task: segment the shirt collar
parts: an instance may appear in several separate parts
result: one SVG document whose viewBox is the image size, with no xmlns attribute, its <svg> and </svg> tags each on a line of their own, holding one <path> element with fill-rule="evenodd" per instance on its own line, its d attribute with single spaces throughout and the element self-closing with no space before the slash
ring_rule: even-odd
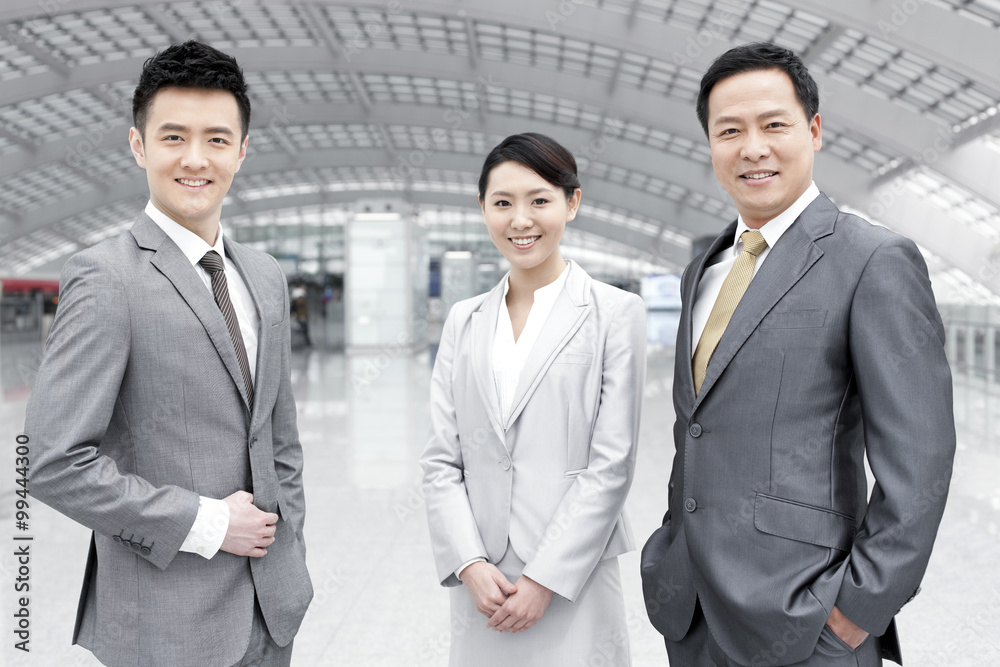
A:
<svg viewBox="0 0 1000 667">
<path fill-rule="evenodd" d="M 795 202 L 780 214 L 763 225 L 759 230 L 763 236 L 769 248 L 773 248 L 782 235 L 794 222 L 798 217 L 820 193 L 814 181 L 809 186 Z M 739 217 L 733 247 L 734 254 L 741 245 L 741 234 L 750 229 L 745 223 L 741 215 Z"/>
<path fill-rule="evenodd" d="M 225 258 L 224 243 L 224 233 L 220 222 L 219 233 L 214 246 L 210 245 L 199 236 L 178 223 L 157 208 L 150 200 L 147 204 L 144 211 L 174 242 L 193 265 L 197 265 L 204 255 L 210 250 L 215 250 L 221 257 Z"/>
<path fill-rule="evenodd" d="M 552 282 L 534 291 L 534 302 L 537 303 L 541 300 L 544 301 L 555 301 L 555 300 L 565 284 L 569 273 L 571 262 L 567 261 L 563 270 L 557 278 Z M 509 272 L 504 276 L 503 296 L 506 296 L 509 290 Z"/>
</svg>

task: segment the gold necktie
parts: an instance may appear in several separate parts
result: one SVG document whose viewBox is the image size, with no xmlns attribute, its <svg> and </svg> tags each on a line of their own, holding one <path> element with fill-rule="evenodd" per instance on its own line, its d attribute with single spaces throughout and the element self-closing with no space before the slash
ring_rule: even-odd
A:
<svg viewBox="0 0 1000 667">
<path fill-rule="evenodd" d="M 752 278 L 757 256 L 767 247 L 767 243 L 760 232 L 755 230 L 747 230 L 741 236 L 743 247 L 725 280 L 714 304 L 694 354 L 692 363 L 695 391 L 697 396 L 705 378 L 709 361 L 733 314 Z"/>
</svg>

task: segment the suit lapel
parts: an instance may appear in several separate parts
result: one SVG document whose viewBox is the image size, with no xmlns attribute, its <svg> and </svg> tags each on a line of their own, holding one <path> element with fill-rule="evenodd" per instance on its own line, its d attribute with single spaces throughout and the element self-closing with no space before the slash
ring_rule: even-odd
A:
<svg viewBox="0 0 1000 667">
<path fill-rule="evenodd" d="M 139 246 L 155 252 L 150 261 L 172 284 L 202 324 L 242 397 L 245 406 L 248 400 L 233 344 L 221 312 L 210 291 L 201 280 L 187 258 L 178 247 L 145 213 L 141 213 L 131 231 Z"/>
<path fill-rule="evenodd" d="M 819 195 L 784 233 L 769 253 L 738 305 L 710 360 L 702 387 L 694 405 L 696 409 L 737 353 L 765 316 L 777 303 L 824 254 L 814 240 L 833 232 L 838 210 L 825 196 Z"/>
<path fill-rule="evenodd" d="M 559 351 L 563 348 L 582 325 L 591 308 L 589 301 L 591 278 L 574 262 L 570 268 L 564 287 L 557 298 L 547 319 L 543 324 L 541 331 L 530 352 L 520 375 L 510 414 L 504 426 L 504 430 L 509 429 L 521 413 Z"/>
<path fill-rule="evenodd" d="M 697 296 L 698 287 L 709 260 L 720 251 L 732 245 L 737 224 L 734 220 L 713 242 L 707 250 L 694 261 L 688 273 L 686 285 L 682 285 L 682 306 L 677 349 L 675 353 L 679 367 L 679 380 L 689 393 L 688 397 L 692 402 L 695 397 L 692 366 L 693 348 L 696 343 L 693 339 L 693 310 Z"/>
<path fill-rule="evenodd" d="M 477 311 L 472 313 L 471 322 L 471 353 L 473 369 L 482 402 L 486 406 L 491 423 L 501 442 L 505 442 L 504 431 L 500 418 L 499 401 L 492 365 L 493 342 L 503 291 L 503 280 L 488 295 Z"/>
</svg>

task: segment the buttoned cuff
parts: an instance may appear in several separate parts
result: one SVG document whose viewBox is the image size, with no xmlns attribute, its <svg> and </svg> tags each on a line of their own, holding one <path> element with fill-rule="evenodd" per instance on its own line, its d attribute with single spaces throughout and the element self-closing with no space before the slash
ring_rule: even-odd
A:
<svg viewBox="0 0 1000 667">
<path fill-rule="evenodd" d="M 211 559 L 219 550 L 227 533 L 230 517 L 228 504 L 223 500 L 209 498 L 202 496 L 199 499 L 199 506 L 197 516 L 187 537 L 181 546 L 180 551 L 195 553 L 207 559 Z"/>
<path fill-rule="evenodd" d="M 484 562 L 487 560 L 482 557 L 478 557 L 470 560 L 462 564 L 459 568 L 455 570 L 455 576 L 461 581 L 460 575 L 462 571 L 472 564 L 478 562 Z"/>
</svg>

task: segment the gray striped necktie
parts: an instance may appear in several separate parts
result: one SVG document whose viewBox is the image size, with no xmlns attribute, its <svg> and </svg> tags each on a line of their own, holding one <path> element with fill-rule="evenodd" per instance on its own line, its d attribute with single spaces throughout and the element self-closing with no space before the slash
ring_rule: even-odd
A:
<svg viewBox="0 0 1000 667">
<path fill-rule="evenodd" d="M 210 274 L 214 298 L 222 313 L 234 347 L 246 390 L 248 404 L 252 410 L 254 395 L 254 388 L 246 351 L 236 315 L 230 299 L 223 258 L 215 250 L 209 250 L 198 263 Z"/>
<path fill-rule="evenodd" d="M 734 312 L 750 283 L 753 273 L 757 256 L 768 246 L 761 232 L 754 230 L 747 230 L 741 234 L 743 248 L 726 278 L 711 311 L 704 330 L 694 353 L 692 364 L 696 396 L 699 393 L 707 372 L 708 363 L 726 328 Z"/>
</svg>

